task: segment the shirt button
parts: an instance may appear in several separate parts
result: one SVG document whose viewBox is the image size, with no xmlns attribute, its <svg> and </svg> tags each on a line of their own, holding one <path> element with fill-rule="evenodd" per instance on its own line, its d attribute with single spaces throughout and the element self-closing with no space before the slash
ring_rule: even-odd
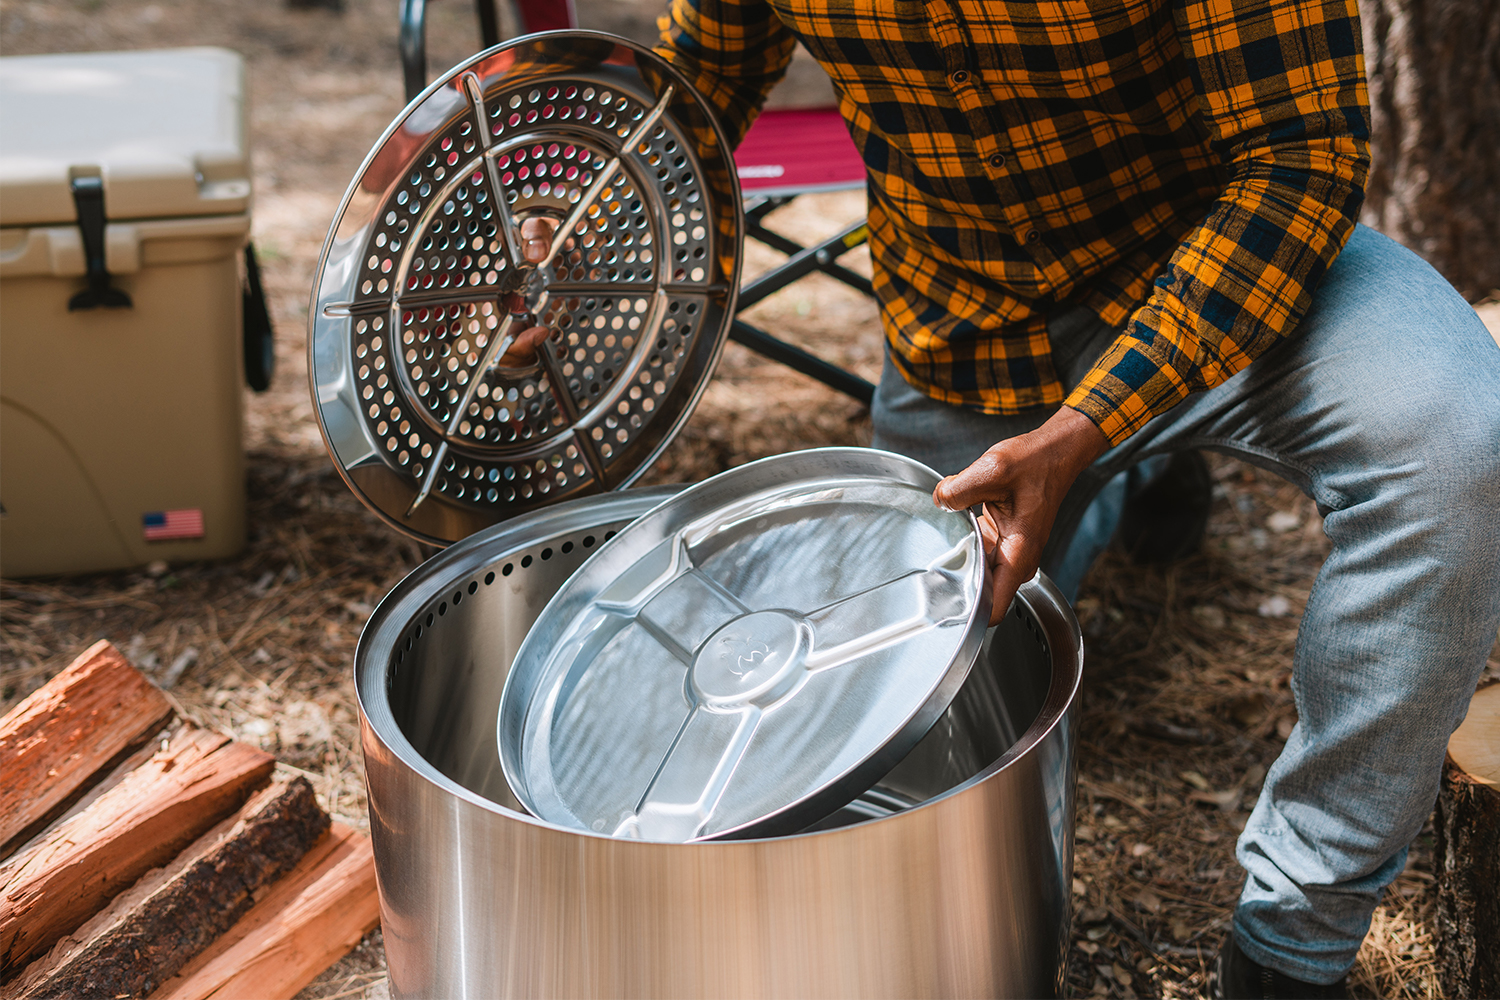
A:
<svg viewBox="0 0 1500 1000">
<path fill-rule="evenodd" d="M 1006 161 L 1005 155 L 1001 153 L 996 153 L 991 156 L 988 161 L 990 166 L 997 169 L 1003 166 Z"/>
<path fill-rule="evenodd" d="M 1025 239 L 1027 243 L 1037 243 L 1040 239 L 1040 235 L 1039 231 L 1035 229 L 1031 229 L 1026 232 Z"/>
<path fill-rule="evenodd" d="M 964 70 L 958 70 L 953 73 L 951 77 L 952 81 L 956 84 L 963 84 L 967 82 L 969 78 L 969 73 Z"/>
</svg>

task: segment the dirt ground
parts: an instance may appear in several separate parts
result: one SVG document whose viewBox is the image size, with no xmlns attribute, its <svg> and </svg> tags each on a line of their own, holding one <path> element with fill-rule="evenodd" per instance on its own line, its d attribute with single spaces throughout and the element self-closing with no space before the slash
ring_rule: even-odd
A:
<svg viewBox="0 0 1500 1000">
<path fill-rule="evenodd" d="M 250 543 L 239 559 L 92 576 L 6 582 L 0 602 L 0 712 L 7 710 L 98 638 L 109 638 L 158 679 L 182 671 L 170 692 L 187 716 L 266 748 L 309 778 L 337 820 L 368 827 L 350 665 L 358 633 L 379 598 L 424 557 L 418 546 L 386 530 L 344 487 L 323 450 L 306 388 L 305 329 L 313 267 L 334 211 L 363 156 L 403 103 L 396 49 L 397 0 L 346 0 L 342 12 L 324 6 L 197 0 L 116 3 L 103 0 L 6 1 L 0 4 L 0 52 L 13 54 L 211 44 L 238 49 L 248 60 L 256 199 L 254 227 L 278 335 L 276 381 L 269 393 L 245 395 Z M 1314 506 L 1294 488 L 1252 467 L 1214 457 L 1215 501 L 1202 554 L 1164 570 L 1135 567 L 1111 552 L 1093 571 L 1076 604 L 1086 637 L 1070 990 L 1077 996 L 1199 997 L 1242 880 L 1233 846 L 1266 771 L 1296 720 L 1287 681 L 1299 615 L 1327 546 Z M 691 482 L 754 458 L 815 445 L 869 443 L 869 417 L 860 405 L 731 344 L 696 414 L 649 475 L 649 482 Z M 1378 912 L 1351 982 L 1357 996 L 1435 997 L 1431 833 L 1424 831 Z M 880 368 L 879 332 L 872 305 L 830 280 L 815 276 L 757 305 L 751 319 L 873 379 Z M 302 994 L 322 998 L 388 995 L 378 931 Z M 863 213 L 862 195 L 850 193 L 802 199 L 771 220 L 794 237 L 830 233 Z M 430 67 L 458 62 L 477 44 L 470 4 L 452 0 L 429 8 Z M 595 0 L 579 4 L 582 23 L 642 37 L 649 35 L 651 3 Z M 801 68 L 783 102 L 821 98 L 817 73 Z M 778 255 L 751 247 L 748 273 L 770 265 Z M 1500 303 L 1484 310 L 1500 338 Z M 857 251 L 844 261 L 867 272 L 869 260 Z M 1500 679 L 1500 655 L 1492 654 L 1486 678 Z"/>
</svg>

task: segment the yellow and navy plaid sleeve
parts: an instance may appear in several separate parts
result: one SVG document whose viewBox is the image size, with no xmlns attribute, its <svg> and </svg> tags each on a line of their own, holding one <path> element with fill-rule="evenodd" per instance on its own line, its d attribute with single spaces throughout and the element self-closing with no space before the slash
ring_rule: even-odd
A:
<svg viewBox="0 0 1500 1000">
<path fill-rule="evenodd" d="M 936 399 L 989 413 L 1009 414 L 1068 403 L 1091 417 L 1115 443 L 1192 392 L 1219 384 L 1294 331 L 1318 282 L 1352 232 L 1367 170 L 1367 106 L 1355 0 L 674 0 L 659 49 L 721 109 L 736 141 L 799 39 L 831 76 L 852 138 L 868 168 L 870 248 L 890 357 L 909 382 Z M 1072 394 L 1060 383 L 1045 320 L 1065 303 L 1083 305 L 1123 333 Z"/>
<path fill-rule="evenodd" d="M 1192 392 L 1219 385 L 1292 332 L 1310 305 L 1312 292 L 1353 232 L 1368 169 L 1367 101 L 1355 0 L 1185 0 L 1174 5 L 1174 20 L 1213 149 L 1228 167 L 1228 180 L 1205 218 L 1186 235 L 1156 280 L 1149 300 L 1130 317 L 1122 334 L 1066 401 L 1091 418 L 1115 444 Z"/>
<path fill-rule="evenodd" d="M 720 120 L 732 145 L 737 145 L 758 114 L 767 93 L 786 72 L 796 41 L 765 0 L 674 0 L 657 22 L 662 36 L 656 52 L 687 77 L 719 112 Z"/>
</svg>

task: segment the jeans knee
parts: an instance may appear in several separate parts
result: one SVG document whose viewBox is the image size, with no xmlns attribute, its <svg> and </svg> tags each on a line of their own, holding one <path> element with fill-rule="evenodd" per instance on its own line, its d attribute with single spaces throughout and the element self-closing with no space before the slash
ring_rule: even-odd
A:
<svg viewBox="0 0 1500 1000">
<path fill-rule="evenodd" d="M 1453 510 L 1489 514 L 1491 526 L 1500 520 L 1496 516 L 1500 511 L 1500 411 L 1487 409 L 1477 412 L 1462 412 L 1450 416 L 1448 420 L 1435 422 L 1428 439 L 1431 450 L 1430 464 L 1435 487 Z"/>
</svg>

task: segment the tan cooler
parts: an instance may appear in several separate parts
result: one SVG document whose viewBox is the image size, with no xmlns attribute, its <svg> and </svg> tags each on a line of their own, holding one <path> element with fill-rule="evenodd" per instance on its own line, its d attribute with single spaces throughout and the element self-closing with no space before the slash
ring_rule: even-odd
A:
<svg viewBox="0 0 1500 1000">
<path fill-rule="evenodd" d="M 7 577 L 106 570 L 162 560 L 195 560 L 233 555 L 245 538 L 244 470 L 241 441 L 243 368 L 241 251 L 249 235 L 251 186 L 245 136 L 243 63 L 236 53 L 213 48 L 0 58 L 0 505 L 0 571 Z"/>
</svg>

